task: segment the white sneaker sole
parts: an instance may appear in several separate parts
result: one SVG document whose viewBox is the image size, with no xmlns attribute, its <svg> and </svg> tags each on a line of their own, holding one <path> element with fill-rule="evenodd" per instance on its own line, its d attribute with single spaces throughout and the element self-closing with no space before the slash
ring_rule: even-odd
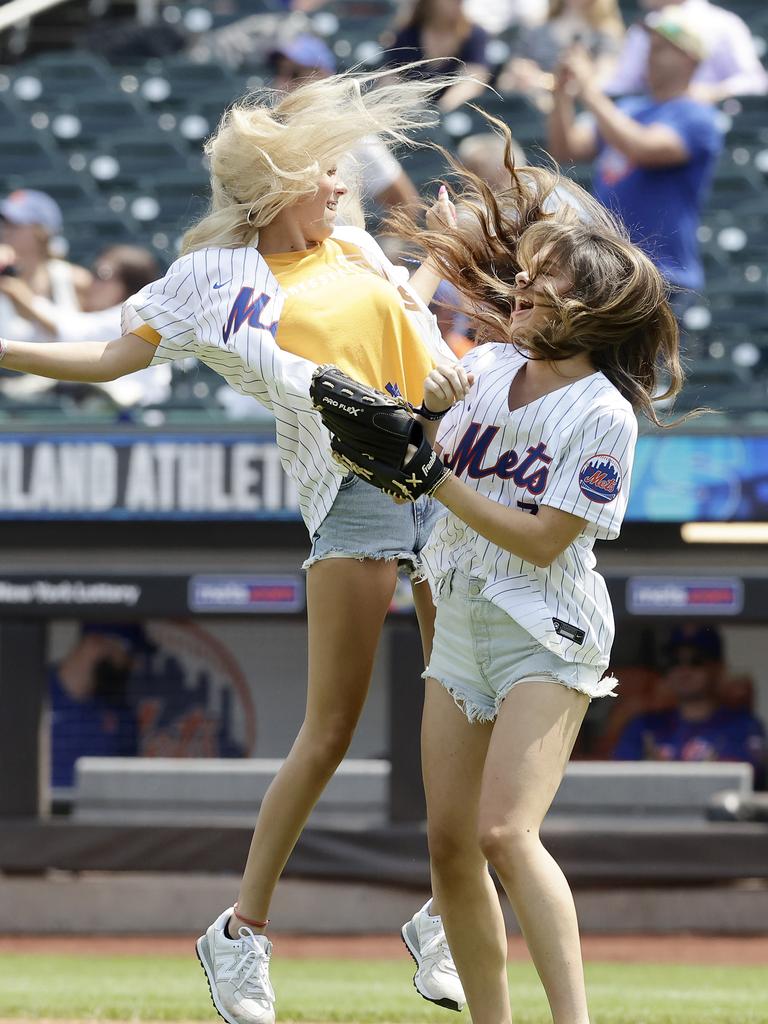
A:
<svg viewBox="0 0 768 1024">
<path fill-rule="evenodd" d="M 238 1020 L 228 1013 L 219 1001 L 215 980 L 213 958 L 211 957 L 207 935 L 203 935 L 196 940 L 196 953 L 205 975 L 213 1005 L 220 1017 L 229 1024 L 242 1024 Z M 276 1020 L 273 1015 L 272 1021 Z"/>
<path fill-rule="evenodd" d="M 415 933 L 415 927 L 412 921 L 405 923 L 401 930 L 401 937 L 410 955 L 417 967 L 413 980 L 413 984 L 417 992 L 426 1000 L 443 1008 L 459 1012 L 463 1009 L 463 1005 L 447 997 L 437 999 L 423 991 L 418 981 L 418 969 L 420 968 L 419 949 Z"/>
</svg>

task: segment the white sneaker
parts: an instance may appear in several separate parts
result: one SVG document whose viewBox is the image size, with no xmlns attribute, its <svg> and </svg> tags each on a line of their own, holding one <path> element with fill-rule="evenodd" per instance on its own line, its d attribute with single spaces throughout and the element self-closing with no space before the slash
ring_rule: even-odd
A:
<svg viewBox="0 0 768 1024">
<path fill-rule="evenodd" d="M 246 926 L 238 928 L 239 939 L 231 940 L 224 930 L 233 912 L 233 907 L 224 911 L 197 941 L 196 948 L 198 957 L 207 977 L 213 1003 L 220 1016 L 230 1024 L 275 1024 L 275 994 L 269 979 L 269 965 L 273 944 L 264 936 L 255 934 Z"/>
<path fill-rule="evenodd" d="M 441 918 L 428 914 L 429 900 L 401 930 L 403 940 L 417 966 L 413 981 L 415 988 L 422 997 L 444 1008 L 461 1011 L 466 1001 L 465 996 L 448 944 Z"/>
</svg>

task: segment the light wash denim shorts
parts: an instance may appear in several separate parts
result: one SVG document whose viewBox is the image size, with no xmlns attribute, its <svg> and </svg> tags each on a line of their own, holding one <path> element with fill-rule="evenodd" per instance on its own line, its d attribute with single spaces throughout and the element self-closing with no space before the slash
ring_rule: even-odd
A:
<svg viewBox="0 0 768 1024">
<path fill-rule="evenodd" d="M 444 513 L 444 509 L 432 499 L 423 497 L 415 502 L 399 504 L 352 473 L 344 479 L 331 510 L 313 536 L 310 554 L 303 566 L 306 570 L 317 561 L 330 558 L 346 558 L 396 560 L 416 582 L 423 578 L 420 554 L 437 519 Z"/>
<path fill-rule="evenodd" d="M 438 598 L 434 641 L 430 663 L 423 678 L 433 677 L 446 688 L 470 722 L 487 722 L 495 720 L 502 702 L 512 688 L 526 679 L 550 679 L 593 697 L 612 694 L 618 681 L 612 677 L 601 678 L 602 670 L 587 664 L 568 662 L 548 650 L 506 612 L 482 595 L 483 581 L 465 576 L 453 570 L 445 579 Z"/>
</svg>

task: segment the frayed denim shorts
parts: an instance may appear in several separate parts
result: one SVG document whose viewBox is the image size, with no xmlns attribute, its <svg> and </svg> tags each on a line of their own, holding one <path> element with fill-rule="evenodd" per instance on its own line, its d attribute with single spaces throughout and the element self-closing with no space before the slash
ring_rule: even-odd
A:
<svg viewBox="0 0 768 1024">
<path fill-rule="evenodd" d="M 317 561 L 330 558 L 343 558 L 396 560 L 416 583 L 423 578 L 420 554 L 437 520 L 445 510 L 431 498 L 421 498 L 415 502 L 400 504 L 351 473 L 342 483 L 334 504 L 312 539 L 311 553 L 303 566 L 306 570 Z"/>
<path fill-rule="evenodd" d="M 587 664 L 568 662 L 548 650 L 503 610 L 482 595 L 483 581 L 465 576 L 453 570 L 445 579 L 438 598 L 434 640 L 430 663 L 423 676 L 434 678 L 447 689 L 470 722 L 489 722 L 495 720 L 502 702 L 511 689 L 523 680 L 552 680 L 585 694 L 591 698 L 612 694 L 618 681 L 612 677 L 601 678 L 602 670 Z"/>
</svg>

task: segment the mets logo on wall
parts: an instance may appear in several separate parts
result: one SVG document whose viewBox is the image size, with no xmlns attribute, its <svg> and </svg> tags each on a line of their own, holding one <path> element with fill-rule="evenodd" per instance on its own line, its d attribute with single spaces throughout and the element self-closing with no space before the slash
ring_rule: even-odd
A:
<svg viewBox="0 0 768 1024">
<path fill-rule="evenodd" d="M 582 465 L 579 474 L 579 485 L 582 492 L 589 500 L 601 503 L 608 503 L 614 500 L 620 492 L 622 476 L 620 464 L 613 456 L 605 455 L 599 455 L 591 458 Z"/>
</svg>

